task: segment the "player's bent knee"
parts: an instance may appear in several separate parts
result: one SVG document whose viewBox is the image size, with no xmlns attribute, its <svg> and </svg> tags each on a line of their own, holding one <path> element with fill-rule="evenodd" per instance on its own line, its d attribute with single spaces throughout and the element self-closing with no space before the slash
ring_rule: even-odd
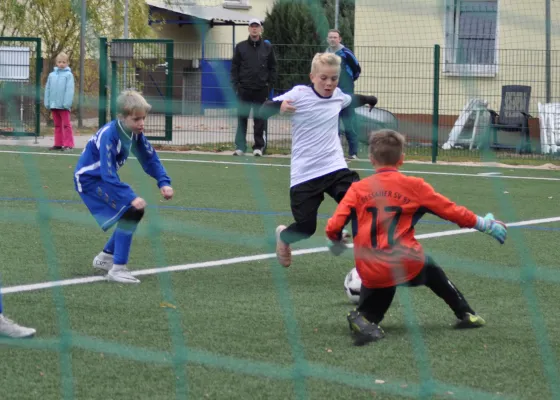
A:
<svg viewBox="0 0 560 400">
<path fill-rule="evenodd" d="M 144 214 L 144 209 L 138 209 L 132 206 L 123 214 L 122 219 L 125 220 L 129 221 L 138 222 L 143 218 Z"/>
</svg>

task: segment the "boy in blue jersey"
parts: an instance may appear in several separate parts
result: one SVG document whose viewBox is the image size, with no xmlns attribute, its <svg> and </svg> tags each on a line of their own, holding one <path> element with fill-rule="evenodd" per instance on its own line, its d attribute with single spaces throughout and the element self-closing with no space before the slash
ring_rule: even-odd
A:
<svg viewBox="0 0 560 400">
<path fill-rule="evenodd" d="M 116 225 L 115 230 L 101 253 L 94 258 L 93 267 L 107 272 L 107 280 L 125 283 L 140 283 L 127 268 L 132 238 L 137 226 L 144 214 L 146 202 L 134 192 L 129 185 L 121 181 L 118 175 L 118 169 L 123 166 L 131 152 L 137 157 L 145 172 L 155 179 L 163 197 L 170 200 L 173 196 L 173 190 L 170 185 L 171 181 L 153 148 L 143 134 L 145 118 L 151 107 L 137 91 L 123 91 L 117 99 L 118 118 L 102 127 L 88 142 L 79 160 L 75 170 L 75 187 L 85 204 L 100 226 L 105 231 Z"/>
</svg>

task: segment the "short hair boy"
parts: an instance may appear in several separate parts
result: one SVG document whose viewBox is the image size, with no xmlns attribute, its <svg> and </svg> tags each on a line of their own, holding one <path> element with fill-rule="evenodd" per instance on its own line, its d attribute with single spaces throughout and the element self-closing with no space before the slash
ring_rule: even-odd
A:
<svg viewBox="0 0 560 400">
<path fill-rule="evenodd" d="M 482 218 L 464 207 L 457 205 L 436 191 L 421 178 L 406 176 L 398 171 L 404 160 L 405 139 L 400 133 L 390 130 L 381 130 L 369 136 L 369 156 L 375 170 L 374 174 L 352 185 L 328 222 L 326 229 L 327 237 L 338 246 L 343 246 L 341 232 L 350 217 L 356 220 L 358 228 L 354 238 L 354 254 L 357 271 L 362 281 L 358 308 L 348 314 L 348 321 L 356 339 L 355 344 L 360 345 L 383 338 L 384 332 L 379 326 L 394 297 L 398 285 L 418 286 L 425 285 L 446 302 L 459 320 L 457 327 L 462 328 L 483 326 L 486 322 L 475 313 L 461 293 L 431 257 L 425 254 L 421 245 L 415 238 L 414 226 L 425 213 L 431 213 L 465 228 L 474 228 L 491 236 L 503 244 L 507 234 L 506 226 L 489 214 Z"/>
<path fill-rule="evenodd" d="M 280 264 L 288 268 L 291 263 L 291 244 L 314 235 L 316 230 L 318 209 L 326 193 L 339 203 L 352 183 L 359 180 L 358 174 L 348 169 L 338 134 L 338 115 L 343 108 L 360 106 L 366 104 L 372 107 L 378 102 L 375 96 L 349 95 L 343 93 L 337 86 L 340 74 L 340 56 L 328 53 L 318 53 L 313 58 L 310 76 L 312 86 L 299 85 L 284 94 L 266 102 L 261 109 L 261 113 L 267 118 L 277 112 L 292 115 L 292 142 L 290 199 L 292 212 L 295 222 L 288 227 L 281 225 L 276 228 L 277 242 L 277 256 Z"/>
<path fill-rule="evenodd" d="M 103 250 L 94 258 L 93 267 L 107 272 L 107 280 L 125 283 L 139 283 L 140 281 L 132 275 L 127 266 L 133 234 L 144 214 L 146 203 L 130 186 L 119 179 L 118 171 L 125 163 L 131 152 L 135 155 L 146 173 L 155 179 L 163 197 L 170 200 L 173 196 L 173 190 L 170 185 L 171 181 L 153 148 L 144 135 L 144 122 L 151 107 L 139 92 L 128 90 L 121 93 L 117 99 L 118 118 L 102 127 L 89 141 L 78 161 L 75 171 L 75 187 L 83 201 L 102 229 L 106 231 L 116 224 L 116 228 Z"/>
</svg>

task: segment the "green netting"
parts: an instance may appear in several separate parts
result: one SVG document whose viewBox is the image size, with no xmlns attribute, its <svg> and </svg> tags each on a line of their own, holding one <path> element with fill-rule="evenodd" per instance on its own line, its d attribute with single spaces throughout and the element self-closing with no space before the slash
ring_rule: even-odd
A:
<svg viewBox="0 0 560 400">
<path fill-rule="evenodd" d="M 3 369 L 2 399 L 203 398 L 231 399 L 424 398 L 498 399 L 559 398 L 558 348 L 559 344 L 557 243 L 560 219 L 556 210 L 559 177 L 556 170 L 513 168 L 557 162 L 560 100 L 560 8 L 554 1 L 376 0 L 340 1 L 338 21 L 344 42 L 354 51 L 363 69 L 355 92 L 379 97 L 376 113 L 358 111 L 356 119 L 360 159 L 349 164 L 364 177 L 371 172 L 365 142 L 368 131 L 392 126 L 408 137 L 407 159 L 438 163 L 405 164 L 404 171 L 425 178 L 439 191 L 480 214 L 491 212 L 511 224 L 507 245 L 499 246 L 481 234 L 448 232 L 456 228 L 430 216 L 417 226 L 421 241 L 489 323 L 484 329 L 459 333 L 450 328 L 454 318 L 444 303 L 426 290 L 400 288 L 384 323 L 387 339 L 362 348 L 353 347 L 344 317 L 351 308 L 341 284 L 354 263 L 350 253 L 334 259 L 325 248 L 324 225 L 336 206 L 329 198 L 323 203 L 316 235 L 295 246 L 293 267 L 284 270 L 275 260 L 275 226 L 290 222 L 288 157 L 232 158 L 239 103 L 230 84 L 229 69 L 235 43 L 246 38 L 249 17 L 264 19 L 264 38 L 271 40 L 278 62 L 279 78 L 270 95 L 279 95 L 297 84 L 307 84 L 311 56 L 326 49 L 326 33 L 334 26 L 336 1 L 281 1 L 293 14 L 275 14 L 274 1 L 130 1 L 130 39 L 122 39 L 124 1 L 88 2 L 84 70 L 79 63 L 80 5 L 47 7 L 45 2 L 31 0 L 26 11 L 19 2 L 7 1 L 0 9 L 6 20 L 0 23 L 0 163 L 3 179 L 0 191 L 0 224 L 3 234 L 2 290 L 5 312 L 21 323 L 38 328 L 37 338 L 24 341 L 0 339 Z M 72 177 L 78 155 L 92 133 L 116 116 L 115 96 L 127 87 L 141 91 L 153 107 L 145 127 L 173 181 L 175 200 L 163 203 L 153 182 L 131 158 L 121 174 L 150 205 L 134 239 L 130 265 L 143 283 L 132 287 L 108 283 L 91 271 L 91 261 L 107 240 L 74 192 Z M 58 51 L 68 52 L 77 86 L 72 113 L 76 148 L 61 154 L 46 151 L 53 143 L 51 117 L 43 106 L 44 85 Z M 506 116 L 508 107 L 525 107 L 523 94 L 503 95 L 503 86 L 531 87 L 530 97 L 520 129 L 494 130 L 490 110 Z M 277 115 L 267 123 L 268 155 L 285 155 L 291 152 L 290 121 Z M 79 76 L 83 74 L 85 101 L 78 108 Z M 164 150 L 196 150 L 226 154 L 182 154 Z M 505 167 L 467 165 L 482 162 L 505 162 Z M 15 26 L 9 23 L 27 13 L 27 25 Z M 250 120 L 247 140 L 249 149 L 254 136 Z M 45 18 L 29 27 L 38 14 Z"/>
</svg>

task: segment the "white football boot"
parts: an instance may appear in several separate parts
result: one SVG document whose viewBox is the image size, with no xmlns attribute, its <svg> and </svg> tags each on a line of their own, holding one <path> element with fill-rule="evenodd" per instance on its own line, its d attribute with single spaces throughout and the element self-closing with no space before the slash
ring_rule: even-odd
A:
<svg viewBox="0 0 560 400">
<path fill-rule="evenodd" d="M 126 265 L 122 265 L 114 264 L 112 268 L 108 272 L 106 278 L 108 281 L 112 281 L 121 283 L 132 284 L 140 283 L 139 279 L 135 278 L 127 268 Z"/>
<path fill-rule="evenodd" d="M 291 257 L 292 255 L 290 245 L 282 241 L 280 237 L 281 232 L 286 229 L 286 225 L 279 225 L 276 229 L 276 252 L 277 258 L 280 264 L 285 267 L 289 267 L 291 264 Z"/>
<path fill-rule="evenodd" d="M 103 252 L 101 252 L 94 258 L 93 263 L 93 267 L 100 270 L 106 271 L 110 271 L 113 266 L 113 255 Z"/>
<path fill-rule="evenodd" d="M 35 335 L 36 331 L 35 329 L 21 326 L 17 324 L 13 321 L 9 319 L 2 314 L 0 314 L 0 337 L 19 338 L 26 338 L 31 337 Z"/>
</svg>

